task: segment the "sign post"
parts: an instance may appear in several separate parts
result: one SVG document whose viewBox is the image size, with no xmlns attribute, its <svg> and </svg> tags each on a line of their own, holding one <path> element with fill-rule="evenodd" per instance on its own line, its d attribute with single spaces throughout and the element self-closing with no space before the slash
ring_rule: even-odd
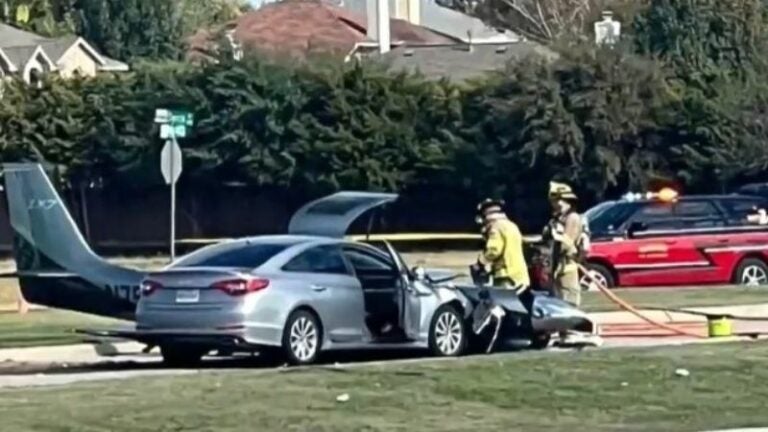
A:
<svg viewBox="0 0 768 432">
<path fill-rule="evenodd" d="M 167 140 L 161 152 L 160 168 L 166 184 L 170 185 L 171 192 L 170 215 L 170 257 L 172 263 L 175 259 L 176 223 L 176 183 L 182 172 L 182 163 L 183 157 L 181 149 L 177 141 L 177 137 L 186 137 L 186 128 L 193 125 L 193 118 L 191 113 L 158 109 L 155 116 L 155 122 L 161 125 L 160 132 L 160 137 Z"/>
</svg>

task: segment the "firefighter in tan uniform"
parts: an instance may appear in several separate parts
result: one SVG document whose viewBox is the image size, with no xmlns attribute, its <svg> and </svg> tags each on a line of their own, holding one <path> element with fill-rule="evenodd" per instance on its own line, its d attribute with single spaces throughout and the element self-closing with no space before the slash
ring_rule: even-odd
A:
<svg viewBox="0 0 768 432">
<path fill-rule="evenodd" d="M 550 182 L 549 199 L 553 211 L 553 215 L 544 232 L 544 238 L 550 243 L 552 273 L 555 293 L 558 297 L 578 307 L 581 301 L 581 290 L 579 282 L 579 244 L 583 231 L 581 216 L 576 211 L 575 206 L 576 196 L 568 185 L 562 183 Z"/>
<path fill-rule="evenodd" d="M 577 198 L 571 187 L 565 184 L 556 182 L 550 182 L 549 199 L 553 212 L 552 218 L 545 229 L 543 237 L 550 244 L 553 287 L 555 296 L 575 306 L 580 308 L 581 298 L 581 290 L 579 272 L 580 263 L 584 259 L 585 245 L 589 240 L 585 239 L 586 231 L 582 217 L 576 210 L 575 206 Z M 581 342 L 596 345 L 601 345 L 601 339 L 595 335 L 588 335 L 578 332 L 572 331 L 559 334 L 561 344 L 577 343 Z"/>
<path fill-rule="evenodd" d="M 490 269 L 494 287 L 510 289 L 515 289 L 519 294 L 530 286 L 530 281 L 528 269 L 523 252 L 523 240 L 522 235 L 517 225 L 507 217 L 502 208 L 504 202 L 487 199 L 478 206 L 479 215 L 477 220 L 483 224 L 483 233 L 485 241 L 484 247 L 478 258 L 478 264 Z"/>
</svg>

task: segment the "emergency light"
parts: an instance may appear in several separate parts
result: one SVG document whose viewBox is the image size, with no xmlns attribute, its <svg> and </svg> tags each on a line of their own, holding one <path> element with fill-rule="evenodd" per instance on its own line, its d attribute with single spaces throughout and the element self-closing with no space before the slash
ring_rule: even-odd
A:
<svg viewBox="0 0 768 432">
<path fill-rule="evenodd" d="M 622 198 L 627 201 L 638 201 L 643 199 L 648 200 L 659 200 L 657 201 L 668 203 L 676 201 L 679 195 L 678 192 L 671 188 L 665 187 L 657 192 L 635 193 L 629 193 L 625 194 Z"/>
</svg>

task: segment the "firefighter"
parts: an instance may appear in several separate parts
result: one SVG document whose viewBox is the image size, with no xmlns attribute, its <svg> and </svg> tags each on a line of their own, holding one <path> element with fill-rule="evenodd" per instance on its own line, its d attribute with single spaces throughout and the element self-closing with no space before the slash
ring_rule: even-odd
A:
<svg viewBox="0 0 768 432">
<path fill-rule="evenodd" d="M 472 274 L 486 274 L 486 269 L 490 268 L 493 287 L 514 290 L 518 296 L 529 287 L 530 283 L 527 267 L 523 253 L 523 242 L 521 233 L 517 225 L 508 218 L 502 209 L 504 201 L 487 199 L 478 205 L 478 211 L 477 222 L 482 224 L 482 231 L 484 239 L 484 247 L 478 257 L 477 263 L 472 266 Z M 484 289 L 479 294 L 480 301 L 473 312 L 473 329 L 476 334 L 481 334 L 486 327 L 495 319 L 496 323 L 493 335 L 487 348 L 487 353 L 492 351 L 499 333 L 505 314 L 503 308 L 494 304 L 492 297 L 488 290 Z"/>
<path fill-rule="evenodd" d="M 583 232 L 582 219 L 575 209 L 577 197 L 568 184 L 554 182 L 550 182 L 549 193 L 549 199 L 552 210 L 552 217 L 544 230 L 543 237 L 549 244 L 551 255 L 550 261 L 554 295 L 559 298 L 579 308 L 581 301 L 581 290 L 579 278 L 579 251 L 578 244 Z M 560 343 L 566 343 L 573 341 L 578 336 L 573 332 L 562 332 L 560 336 Z"/>
<path fill-rule="evenodd" d="M 517 225 L 507 217 L 503 210 L 504 201 L 487 199 L 478 205 L 478 220 L 483 226 L 484 246 L 483 250 L 479 255 L 477 265 L 483 268 L 490 267 L 493 285 L 497 287 L 516 290 L 518 294 L 528 288 L 530 284 L 528 269 L 523 252 L 523 242 L 522 235 Z"/>
</svg>

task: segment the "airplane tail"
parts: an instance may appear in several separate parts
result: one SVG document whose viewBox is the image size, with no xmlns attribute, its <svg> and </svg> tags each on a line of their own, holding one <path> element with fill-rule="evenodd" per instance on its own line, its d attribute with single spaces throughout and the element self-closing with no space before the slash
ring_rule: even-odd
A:
<svg viewBox="0 0 768 432">
<path fill-rule="evenodd" d="M 26 300 L 36 304 L 117 318 L 132 319 L 139 294 L 140 283 L 144 273 L 110 264 L 93 252 L 83 237 L 73 219 L 40 164 L 30 163 L 12 163 L 3 165 L 10 224 L 13 232 L 13 248 L 21 290 Z"/>
</svg>

